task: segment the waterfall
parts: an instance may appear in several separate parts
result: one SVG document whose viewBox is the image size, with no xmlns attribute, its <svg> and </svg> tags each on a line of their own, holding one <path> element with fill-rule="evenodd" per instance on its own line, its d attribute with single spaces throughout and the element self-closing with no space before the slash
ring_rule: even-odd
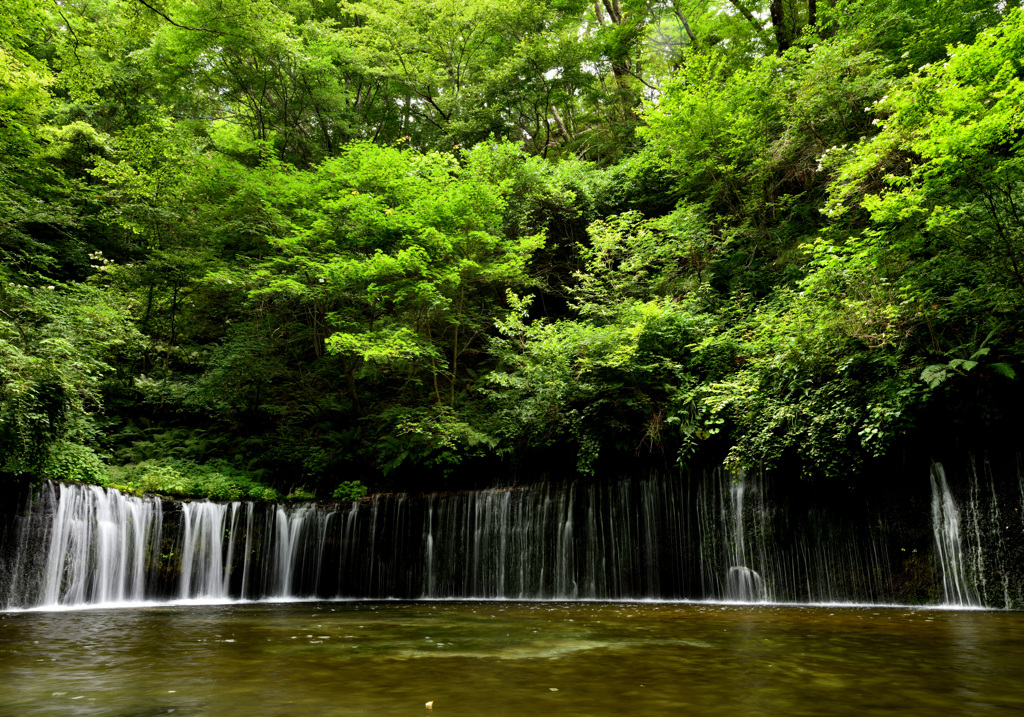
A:
<svg viewBox="0 0 1024 717">
<path fill-rule="evenodd" d="M 970 606 L 979 604 L 977 593 L 969 583 L 966 574 L 960 532 L 960 513 L 948 486 L 944 469 L 941 463 L 934 463 L 930 474 L 932 494 L 932 522 L 935 540 L 936 556 L 940 569 L 945 600 L 948 604 Z"/>
<path fill-rule="evenodd" d="M 39 604 L 45 606 L 118 603 L 144 600 L 147 596 L 147 581 L 155 567 L 160 545 L 155 537 L 160 535 L 162 515 L 158 499 L 124 496 L 116 491 L 91 485 L 49 485 L 44 488 L 47 494 L 45 502 L 57 505 L 50 528 L 50 536 Z"/>
<path fill-rule="evenodd" d="M 206 502 L 189 502 L 182 505 L 184 539 L 181 551 L 181 576 L 179 590 L 179 598 L 224 598 L 227 594 L 223 539 L 227 512 L 227 505 Z M 229 546 L 233 546 L 234 533 L 230 533 Z"/>
<path fill-rule="evenodd" d="M 737 476 L 729 486 L 730 501 L 723 501 L 724 523 L 731 529 L 727 546 L 729 566 L 726 579 L 726 597 L 731 600 L 746 602 L 763 601 L 767 598 L 763 580 L 757 572 L 747 566 L 747 556 L 744 521 L 744 497 L 746 484 L 742 476 Z"/>
<path fill-rule="evenodd" d="M 295 567 L 299 545 L 298 540 L 303 529 L 308 510 L 289 512 L 284 505 L 278 505 L 275 511 L 275 552 L 276 566 L 273 593 L 287 598 L 292 595 Z"/>
<path fill-rule="evenodd" d="M 967 578 L 967 604 L 986 605 L 1024 606 L 1024 582 L 1019 575 L 1021 548 L 1020 516 L 1024 513 L 1024 495 L 1020 493 L 1021 477 L 1019 465 L 1009 466 L 1017 475 L 1016 485 L 1008 484 L 1001 492 L 997 472 L 988 459 L 972 459 L 966 469 L 967 488 L 959 508 L 959 543 L 963 572 Z M 955 591 L 950 603 L 957 604 L 961 601 Z M 935 484 L 941 495 L 941 479 Z M 940 506 L 946 502 L 940 498 Z M 946 552 L 956 554 L 952 549 Z"/>
<path fill-rule="evenodd" d="M 243 600 L 249 598 L 248 591 L 251 561 L 250 559 L 253 551 L 253 544 L 255 512 L 250 504 L 249 508 L 246 512 L 245 543 L 241 587 L 240 592 L 240 596 Z"/>
<path fill-rule="evenodd" d="M 111 489 L 75 484 L 40 485 L 8 529 L 0 549 L 0 609 L 165 600 L 283 600 L 301 598 L 678 599 L 815 603 L 887 603 L 931 601 L 957 605 L 1024 606 L 1024 576 L 1013 546 L 1024 543 L 1024 523 L 1015 516 L 1017 500 L 1024 509 L 1024 480 L 1015 475 L 1010 494 L 997 494 L 993 469 L 985 463 L 949 478 L 941 464 L 930 469 L 930 502 L 925 490 L 893 508 L 887 496 L 833 489 L 797 494 L 792 483 L 777 487 L 767 476 L 713 471 L 601 482 L 540 483 L 517 487 L 421 496 L 383 494 L 344 504 L 172 501 L 123 495 Z M 966 499 L 960 510 L 950 490 L 955 478 Z M 920 536 L 933 536 L 933 545 L 922 544 Z M 921 572 L 934 564 L 934 579 Z"/>
<path fill-rule="evenodd" d="M 425 524 L 424 543 L 425 557 L 425 573 L 423 597 L 427 598 L 436 596 L 436 579 L 434 573 L 434 541 L 433 537 L 434 519 L 434 505 L 435 497 L 431 496 L 428 500 L 427 518 Z"/>
</svg>

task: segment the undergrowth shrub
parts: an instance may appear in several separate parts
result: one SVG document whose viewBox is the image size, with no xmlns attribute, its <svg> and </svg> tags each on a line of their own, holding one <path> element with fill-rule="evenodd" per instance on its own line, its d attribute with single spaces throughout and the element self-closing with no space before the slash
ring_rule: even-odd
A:
<svg viewBox="0 0 1024 717">
<path fill-rule="evenodd" d="M 179 498 L 206 498 L 214 500 L 246 500 L 275 501 L 280 499 L 278 492 L 249 474 L 239 470 L 227 463 L 218 461 L 202 464 L 186 460 L 152 460 L 118 468 L 110 469 L 111 478 L 105 485 L 133 494 L 154 493 Z"/>
</svg>

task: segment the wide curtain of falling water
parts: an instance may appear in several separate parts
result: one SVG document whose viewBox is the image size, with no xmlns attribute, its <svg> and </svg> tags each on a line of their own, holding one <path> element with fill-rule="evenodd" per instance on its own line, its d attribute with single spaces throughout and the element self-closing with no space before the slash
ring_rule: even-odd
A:
<svg viewBox="0 0 1024 717">
<path fill-rule="evenodd" d="M 604 599 L 682 599 L 740 601 L 896 603 L 904 600 L 907 528 L 935 538 L 931 559 L 924 600 L 957 604 L 982 604 L 976 584 L 984 571 L 984 540 L 960 537 L 964 527 L 944 474 L 934 467 L 922 475 L 922 490 L 939 497 L 895 521 L 887 500 L 826 499 L 800 502 L 761 476 L 711 471 L 700 474 L 669 474 L 602 482 L 547 482 L 520 487 L 424 496 L 380 495 L 352 503 L 257 504 L 249 502 L 174 501 L 126 496 L 110 489 L 78 484 L 44 484 L 7 528 L 0 564 L 0 604 L 9 608 L 194 599 L 385 598 Z M 970 502 L 967 516 L 986 512 Z M 1005 601 L 1016 599 L 1008 585 Z"/>
</svg>

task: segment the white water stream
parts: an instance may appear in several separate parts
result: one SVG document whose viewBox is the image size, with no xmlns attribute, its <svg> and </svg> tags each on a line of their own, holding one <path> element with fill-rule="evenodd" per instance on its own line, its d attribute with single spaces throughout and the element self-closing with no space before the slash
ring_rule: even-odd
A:
<svg viewBox="0 0 1024 717">
<path fill-rule="evenodd" d="M 968 578 L 966 570 L 960 531 L 960 511 L 954 500 L 946 479 L 944 468 L 939 462 L 932 466 L 931 476 L 932 498 L 932 521 L 936 547 L 936 558 L 939 564 L 944 595 L 948 604 L 967 606 L 979 606 L 980 602 L 977 592 Z"/>
<path fill-rule="evenodd" d="M 348 598 L 509 599 L 686 599 L 749 602 L 849 603 L 897 603 L 929 585 L 907 585 L 904 540 L 881 513 L 844 506 L 844 514 L 769 500 L 761 478 L 711 473 L 683 479 L 663 477 L 607 483 L 549 484 L 414 498 L 384 495 L 349 504 L 255 504 L 247 502 L 166 502 L 154 497 L 138 498 L 90 485 L 46 484 L 36 491 L 0 553 L 0 608 L 48 607 L 177 600 Z M 931 514 L 919 518 L 932 526 L 934 589 L 952 606 L 1010 605 L 1024 597 L 1015 582 L 1000 511 L 989 476 L 976 473 L 962 513 L 941 464 L 931 470 Z M 984 571 L 999 572 L 985 593 Z"/>
</svg>

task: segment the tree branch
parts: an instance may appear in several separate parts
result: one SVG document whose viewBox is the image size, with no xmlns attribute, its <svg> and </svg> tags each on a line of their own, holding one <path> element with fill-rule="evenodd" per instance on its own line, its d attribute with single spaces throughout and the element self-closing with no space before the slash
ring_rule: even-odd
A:
<svg viewBox="0 0 1024 717">
<path fill-rule="evenodd" d="M 759 35 L 764 35 L 764 27 L 760 22 L 743 3 L 742 0 L 730 0 L 731 3 L 752 26 Z"/>
<path fill-rule="evenodd" d="M 225 36 L 239 36 L 228 33 L 203 27 L 192 27 L 175 22 L 173 19 L 163 12 L 157 9 L 144 0 L 134 0 L 162 18 L 170 24 L 176 27 L 187 30 L 192 31 L 206 32 L 211 34 Z"/>
<path fill-rule="evenodd" d="M 693 44 L 697 45 L 697 39 L 691 29 L 685 16 L 677 7 L 673 6 L 673 9 L 675 14 L 683 26 L 688 36 Z"/>
</svg>

